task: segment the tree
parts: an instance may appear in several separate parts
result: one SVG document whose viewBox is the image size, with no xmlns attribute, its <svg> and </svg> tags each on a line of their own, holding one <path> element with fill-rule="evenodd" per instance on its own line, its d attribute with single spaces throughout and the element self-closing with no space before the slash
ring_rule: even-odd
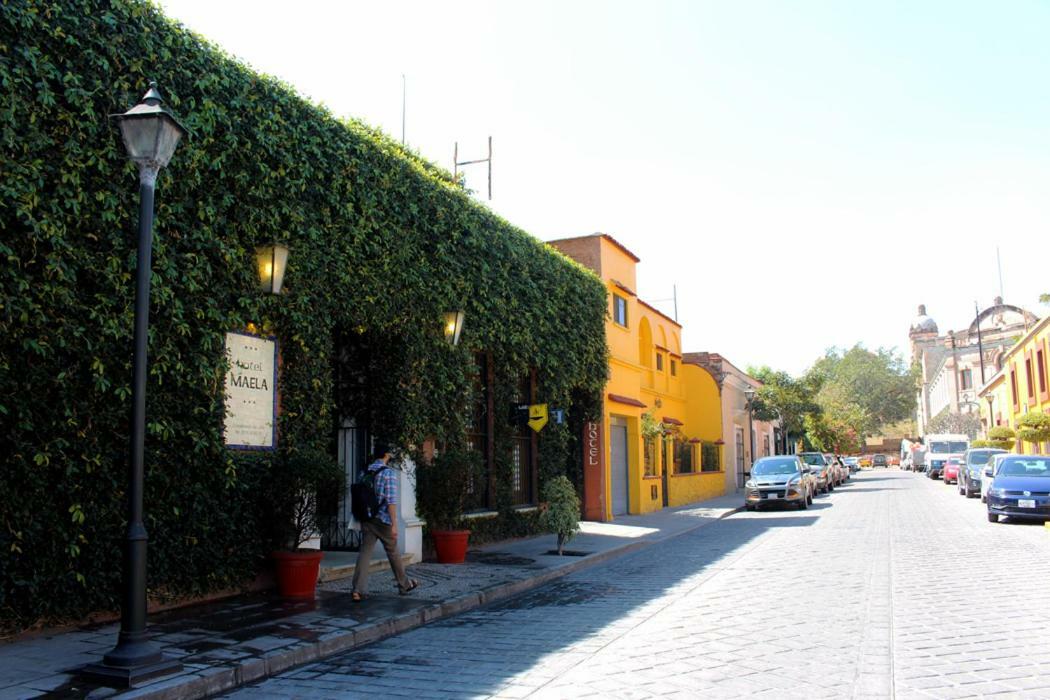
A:
<svg viewBox="0 0 1050 700">
<path fill-rule="evenodd" d="M 845 412 L 837 417 L 850 423 L 862 437 L 873 434 L 886 425 L 908 418 L 914 407 L 914 372 L 897 352 L 881 348 L 873 352 L 858 344 L 845 352 L 833 347 L 809 369 L 806 378 L 810 386 L 820 386 L 816 399 L 824 411 Z"/>
<path fill-rule="evenodd" d="M 951 412 L 946 408 L 931 420 L 927 428 L 928 433 L 945 433 L 966 434 L 972 441 L 981 430 L 981 422 L 978 414 L 968 413 L 964 414 Z"/>
<path fill-rule="evenodd" d="M 753 406 L 753 415 L 756 420 L 769 421 L 780 419 L 788 436 L 801 436 L 806 432 L 805 419 L 807 415 L 820 412 L 820 407 L 815 403 L 813 387 L 803 380 L 793 378 L 787 372 L 774 370 L 767 366 L 757 368 L 749 367 L 748 374 L 764 384 L 757 390 Z"/>
</svg>

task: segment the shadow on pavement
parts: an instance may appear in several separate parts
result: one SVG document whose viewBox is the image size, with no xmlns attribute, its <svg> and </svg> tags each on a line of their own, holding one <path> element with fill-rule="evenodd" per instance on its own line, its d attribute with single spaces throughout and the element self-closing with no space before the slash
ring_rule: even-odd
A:
<svg viewBox="0 0 1050 700">
<path fill-rule="evenodd" d="M 417 687 L 423 696 L 462 697 L 486 696 L 499 693 L 521 675 L 541 668 L 555 673 L 553 655 L 592 645 L 606 627 L 620 624 L 636 610 L 666 596 L 684 595 L 701 580 L 682 585 L 700 572 L 716 570 L 762 534 L 772 529 L 809 527 L 819 519 L 801 512 L 789 518 L 770 512 L 723 520 L 711 526 L 687 532 L 670 540 L 571 575 L 525 593 L 302 668 L 286 676 L 242 689 L 244 698 L 256 692 L 306 692 L 311 697 L 340 697 L 341 692 L 367 693 L 397 686 L 402 693 Z M 328 685 L 311 686 L 313 678 Z"/>
</svg>

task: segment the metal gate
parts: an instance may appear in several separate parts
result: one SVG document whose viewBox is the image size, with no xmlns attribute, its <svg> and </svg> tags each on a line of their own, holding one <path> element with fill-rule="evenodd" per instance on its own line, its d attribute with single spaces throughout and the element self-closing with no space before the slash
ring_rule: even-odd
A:
<svg viewBox="0 0 1050 700">
<path fill-rule="evenodd" d="M 344 469 L 343 484 L 339 494 L 335 513 L 330 517 L 321 537 L 321 548 L 330 551 L 356 551 L 360 548 L 361 534 L 351 513 L 351 502 L 350 487 L 367 466 L 369 441 L 367 428 L 357 427 L 354 419 L 344 419 L 338 433 L 337 443 L 338 459 Z"/>
</svg>

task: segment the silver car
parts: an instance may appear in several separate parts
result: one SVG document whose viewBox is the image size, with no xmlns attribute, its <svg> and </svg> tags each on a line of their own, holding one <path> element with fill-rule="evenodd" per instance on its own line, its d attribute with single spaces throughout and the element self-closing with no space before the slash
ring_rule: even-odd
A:
<svg viewBox="0 0 1050 700">
<path fill-rule="evenodd" d="M 809 468 L 809 470 L 815 480 L 815 489 L 817 492 L 828 493 L 834 490 L 835 480 L 831 467 L 824 455 L 818 452 L 802 452 L 799 456 Z"/>
<path fill-rule="evenodd" d="M 749 479 L 745 485 L 745 508 L 749 511 L 760 509 L 765 506 L 783 503 L 791 504 L 801 510 L 806 509 L 812 503 L 816 488 L 814 480 L 807 467 L 797 456 L 791 455 L 762 457 L 753 464 Z"/>
</svg>

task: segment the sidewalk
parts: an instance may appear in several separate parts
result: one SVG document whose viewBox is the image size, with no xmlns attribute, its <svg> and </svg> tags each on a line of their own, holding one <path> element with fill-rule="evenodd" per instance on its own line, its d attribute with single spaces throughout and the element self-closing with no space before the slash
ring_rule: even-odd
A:
<svg viewBox="0 0 1050 700">
<path fill-rule="evenodd" d="M 411 596 L 398 596 L 390 570 L 374 572 L 369 581 L 370 598 L 360 604 L 350 601 L 350 578 L 321 583 L 316 601 L 286 602 L 269 593 L 248 594 L 150 616 L 149 629 L 166 654 L 183 660 L 183 671 L 123 692 L 81 683 L 74 674 L 79 665 L 97 660 L 114 645 L 120 625 L 110 624 L 0 645 L 0 700 L 37 697 L 199 698 L 218 693 L 320 658 L 358 647 L 436 620 L 521 593 L 567 574 L 712 523 L 734 512 L 740 506 L 741 496 L 731 495 L 644 516 L 621 516 L 613 523 L 582 522 L 582 532 L 565 548 L 576 556 L 551 555 L 557 540 L 549 535 L 472 548 L 464 565 L 444 565 L 428 562 L 409 566 L 409 575 L 422 583 Z"/>
</svg>

